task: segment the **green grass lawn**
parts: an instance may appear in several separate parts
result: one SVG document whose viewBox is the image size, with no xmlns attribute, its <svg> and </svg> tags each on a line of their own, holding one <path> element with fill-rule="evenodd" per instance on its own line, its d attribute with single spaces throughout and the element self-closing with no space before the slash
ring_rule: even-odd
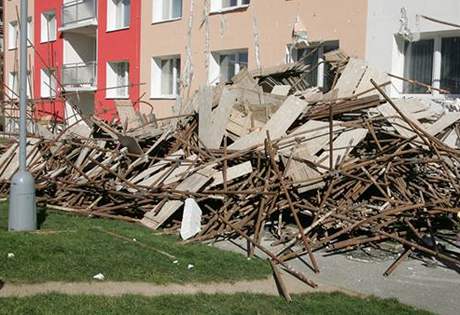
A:
<svg viewBox="0 0 460 315">
<path fill-rule="evenodd" d="M 280 298 L 258 295 L 241 294 L 233 295 L 203 295 L 181 296 L 164 296 L 152 298 L 133 296 L 125 296 L 117 298 L 88 296 L 69 296 L 56 294 L 36 296 L 28 298 L 16 298 L 0 299 L 0 314 L 18 314 L 39 315 L 64 314 L 142 314 L 242 314 L 246 315 L 251 314 L 322 314 L 373 314 L 377 315 L 386 314 L 398 315 L 421 314 L 430 314 L 429 312 L 417 310 L 409 306 L 403 305 L 394 300 L 385 300 L 374 298 L 362 299 L 350 297 L 339 293 L 328 294 L 317 293 L 313 294 L 293 297 L 293 302 L 289 304 Z"/>
<path fill-rule="evenodd" d="M 176 237 L 159 235 L 141 226 L 123 222 L 74 216 L 49 211 L 38 233 L 15 233 L 7 232 L 7 204 L 3 203 L 0 207 L 0 279 L 7 282 L 24 283 L 33 283 L 49 281 L 91 281 L 94 274 L 103 273 L 107 281 L 144 281 L 158 284 L 196 282 L 227 281 L 264 278 L 272 274 L 267 263 L 257 259 L 248 260 L 242 255 L 223 251 L 204 245 L 180 245 Z M 176 264 L 172 258 L 158 252 L 158 249 L 178 258 Z M 128 239 L 125 240 L 115 237 L 106 232 L 116 233 Z M 15 258 L 8 258 L 8 253 L 13 253 Z M 189 264 L 195 265 L 193 269 L 187 269 Z"/>
</svg>

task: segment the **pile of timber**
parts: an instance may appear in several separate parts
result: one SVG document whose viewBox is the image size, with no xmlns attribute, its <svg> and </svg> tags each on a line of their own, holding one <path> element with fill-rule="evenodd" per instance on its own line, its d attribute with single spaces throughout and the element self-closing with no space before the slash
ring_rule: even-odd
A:
<svg viewBox="0 0 460 315">
<path fill-rule="evenodd" d="M 439 246 L 439 239 L 454 243 L 458 221 L 460 196 L 459 171 L 460 159 L 459 140 L 460 114 L 417 98 L 391 100 L 385 92 L 389 78 L 358 59 L 350 59 L 330 92 L 324 93 L 318 89 L 309 87 L 306 79 L 309 68 L 298 64 L 254 72 L 242 71 L 227 84 L 202 88 L 182 106 L 177 116 L 162 120 L 138 115 L 129 104 L 118 104 L 121 126 L 110 125 L 93 117 L 66 129 L 60 134 L 29 138 L 27 164 L 35 177 L 39 199 L 52 208 L 89 215 L 139 222 L 152 229 L 161 228 L 175 233 L 180 232 L 184 240 L 195 241 L 241 237 L 247 239 L 251 255 L 257 247 L 291 273 L 312 286 L 316 285 L 286 264 L 289 260 L 307 255 L 314 270 L 321 270 L 314 257 L 317 250 L 340 251 L 358 246 L 376 245 L 389 240 L 403 244 L 404 252 L 388 270 L 387 275 L 413 251 L 432 257 L 452 268 L 460 268 L 459 254 Z M 8 181 L 17 169 L 17 145 L 13 144 L 0 157 L 1 192 L 8 194 Z M 274 251 L 262 245 L 262 235 L 269 231 L 276 239 L 275 244 L 282 249 Z"/>
</svg>

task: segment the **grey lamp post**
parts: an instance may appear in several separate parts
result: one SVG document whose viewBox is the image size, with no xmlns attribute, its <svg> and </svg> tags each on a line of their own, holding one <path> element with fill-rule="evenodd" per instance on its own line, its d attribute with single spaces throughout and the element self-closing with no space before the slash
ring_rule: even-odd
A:
<svg viewBox="0 0 460 315">
<path fill-rule="evenodd" d="M 21 0 L 20 5 L 20 70 L 19 86 L 20 106 L 19 129 L 19 171 L 13 177 L 11 181 L 9 204 L 9 231 L 31 231 L 37 229 L 37 219 L 35 197 L 35 188 L 34 179 L 31 174 L 27 171 L 26 158 L 26 147 L 27 127 L 26 122 L 27 100 L 27 35 L 28 13 L 28 0 Z"/>
</svg>

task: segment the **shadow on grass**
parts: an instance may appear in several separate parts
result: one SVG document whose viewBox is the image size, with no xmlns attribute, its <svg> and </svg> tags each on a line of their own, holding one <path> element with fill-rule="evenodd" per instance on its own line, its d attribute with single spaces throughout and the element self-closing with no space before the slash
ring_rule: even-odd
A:
<svg viewBox="0 0 460 315">
<path fill-rule="evenodd" d="M 47 209 L 42 207 L 43 208 L 37 208 L 37 228 L 40 229 L 41 229 L 41 227 L 46 220 L 48 216 Z"/>
<path fill-rule="evenodd" d="M 3 203 L 1 204 L 0 205 L 0 230 L 8 230 L 8 203 Z M 48 215 L 47 210 L 45 207 L 37 207 L 37 228 L 40 229 L 47 219 Z"/>
</svg>

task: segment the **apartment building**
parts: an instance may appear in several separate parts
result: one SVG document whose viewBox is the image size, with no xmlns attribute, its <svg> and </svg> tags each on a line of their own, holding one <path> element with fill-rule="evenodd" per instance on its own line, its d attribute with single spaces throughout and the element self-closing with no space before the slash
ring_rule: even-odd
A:
<svg viewBox="0 0 460 315">
<path fill-rule="evenodd" d="M 78 119 L 71 105 L 77 105 L 83 115 L 95 114 L 103 119 L 110 120 L 117 116 L 114 101 L 118 99 L 130 100 L 135 104 L 139 99 L 140 13 L 141 1 L 118 0 L 101 1 L 93 0 L 43 0 L 29 2 L 30 23 L 29 27 L 31 44 L 29 49 L 30 59 L 31 96 L 35 102 L 36 117 L 43 119 Z M 8 85 L 11 89 L 9 97 L 16 98 L 18 52 L 17 48 L 18 32 L 16 13 L 19 8 L 19 0 L 5 1 L 5 20 L 8 34 L 6 40 L 8 44 L 6 55 L 5 69 Z"/>
<path fill-rule="evenodd" d="M 36 116 L 43 119 L 73 119 L 72 105 L 77 105 L 83 115 L 95 114 L 106 121 L 117 118 L 115 100 L 130 100 L 136 109 L 153 110 L 158 117 L 173 115 L 176 104 L 184 100 L 202 85 L 223 83 L 244 68 L 252 70 L 274 66 L 299 60 L 320 65 L 309 76 L 310 83 L 327 90 L 331 82 L 332 75 L 322 59 L 325 52 L 339 48 L 351 56 L 366 59 L 372 65 L 384 71 L 417 80 L 458 94 L 460 78 L 460 36 L 458 28 L 422 19 L 424 15 L 459 24 L 460 2 L 453 0 L 443 0 L 441 5 L 429 0 L 321 0 L 108 0 L 30 0 L 30 37 L 29 60 L 32 85 L 30 89 L 36 105 Z M 5 0 L 5 76 L 7 97 L 16 98 L 17 80 L 17 13 L 19 0 Z M 436 92 L 413 87 L 395 78 L 392 85 L 392 96 L 424 94 L 430 97 L 442 97 Z"/>
<path fill-rule="evenodd" d="M 448 99 L 457 98 L 460 92 L 460 0 L 443 0 L 439 1 L 421 0 L 400 0 L 394 1 L 368 0 L 368 8 L 366 50 L 366 58 L 368 62 L 383 71 L 414 80 L 448 91 L 451 95 L 440 94 L 436 89 L 428 90 L 422 87 L 409 84 L 397 79 L 392 80 L 392 87 L 391 92 L 393 97 L 415 96 L 439 99 Z M 424 17 L 433 19 L 438 21 L 429 20 Z"/>
<path fill-rule="evenodd" d="M 259 66 L 268 67 L 283 64 L 287 61 L 300 59 L 322 42 L 321 48 L 308 61 L 317 62 L 326 50 L 341 48 L 353 56 L 364 58 L 365 51 L 367 0 L 340 1 L 332 0 L 315 1 L 311 0 L 194 0 L 155 0 L 143 1 L 141 37 L 141 82 L 148 83 L 141 86 L 141 95 L 146 95 L 159 116 L 171 115 L 179 89 L 186 96 L 201 85 L 218 83 L 229 79 L 243 67 L 253 70 Z M 312 83 L 323 87 L 330 79 L 322 63 L 317 72 L 312 74 Z M 303 25 L 307 33 L 305 40 L 293 46 L 293 31 L 297 22 Z"/>
</svg>

